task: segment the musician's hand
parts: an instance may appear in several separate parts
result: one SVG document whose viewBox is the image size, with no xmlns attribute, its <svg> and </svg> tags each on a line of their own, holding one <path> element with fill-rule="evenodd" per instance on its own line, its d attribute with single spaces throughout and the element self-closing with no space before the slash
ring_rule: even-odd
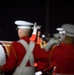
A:
<svg viewBox="0 0 74 75">
<path fill-rule="evenodd" d="M 37 30 L 41 28 L 41 27 L 42 26 L 38 25 L 37 24 L 35 21 L 34 26 L 32 29 L 33 29 L 33 33 L 32 34 L 36 35 L 37 34 Z"/>
<path fill-rule="evenodd" d="M 35 21 L 33 29 L 33 33 L 32 34 L 36 35 L 37 33 L 37 23 Z"/>
</svg>

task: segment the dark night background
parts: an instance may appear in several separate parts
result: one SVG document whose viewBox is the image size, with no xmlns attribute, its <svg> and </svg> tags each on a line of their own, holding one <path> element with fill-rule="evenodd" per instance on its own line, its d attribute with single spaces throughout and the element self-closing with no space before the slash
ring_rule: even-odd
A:
<svg viewBox="0 0 74 75">
<path fill-rule="evenodd" d="M 13 40 L 17 40 L 18 38 L 15 24 L 14 23 L 15 20 L 25 20 L 31 22 L 38 22 L 36 23 L 42 26 L 41 31 L 43 32 L 41 33 L 48 32 L 52 35 L 52 34 L 57 32 L 56 29 L 57 27 L 61 27 L 62 24 L 66 23 L 70 23 L 74 24 L 74 7 L 73 2 L 70 1 L 72 0 L 68 1 L 58 0 L 59 1 L 55 0 L 11 0 L 7 1 L 8 0 L 4 1 L 0 1 L 0 40 L 9 40 L 9 41 Z"/>
</svg>

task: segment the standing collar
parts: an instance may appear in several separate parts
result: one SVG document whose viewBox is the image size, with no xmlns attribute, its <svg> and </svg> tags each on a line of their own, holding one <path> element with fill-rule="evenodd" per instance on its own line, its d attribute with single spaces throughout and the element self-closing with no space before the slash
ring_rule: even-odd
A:
<svg viewBox="0 0 74 75">
<path fill-rule="evenodd" d="M 29 37 L 27 36 L 23 36 L 21 39 L 25 40 L 28 44 L 29 42 Z"/>
</svg>

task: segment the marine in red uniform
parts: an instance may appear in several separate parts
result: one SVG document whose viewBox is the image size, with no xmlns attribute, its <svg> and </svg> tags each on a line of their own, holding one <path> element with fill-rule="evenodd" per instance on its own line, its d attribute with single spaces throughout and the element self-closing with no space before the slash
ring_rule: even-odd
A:
<svg viewBox="0 0 74 75">
<path fill-rule="evenodd" d="M 70 24 L 65 24 L 63 25 L 62 26 L 62 27 L 65 31 L 65 37 L 63 43 L 58 46 L 54 48 L 52 53 L 50 65 L 52 66 L 48 68 L 50 69 L 52 67 L 56 66 L 56 75 L 65 75 L 63 74 L 70 75 L 74 75 L 74 25 Z"/>
<path fill-rule="evenodd" d="M 5 64 L 2 66 L 0 68 L 2 72 L 8 72 L 12 71 L 17 68 L 20 64 L 23 58 L 26 53 L 26 51 L 24 47 L 23 48 L 22 44 L 17 41 L 15 42 L 13 42 L 10 47 L 10 54 L 8 59 L 6 63 L 7 64 Z M 28 45 L 30 41 L 29 39 L 29 35 L 30 29 L 29 28 L 31 27 L 27 27 L 27 25 L 26 25 L 23 23 L 22 24 L 24 24 L 23 27 L 20 22 L 19 21 L 20 25 L 18 26 L 19 30 L 18 28 L 18 34 L 20 38 L 21 39 L 27 42 Z M 49 55 L 49 53 L 42 49 L 41 49 L 39 45 L 35 45 L 34 49 L 32 53 L 34 57 L 34 61 L 41 59 L 44 59 L 48 57 Z M 29 61 L 28 61 L 26 65 L 26 67 L 30 67 L 31 65 Z M 24 28 L 24 25 L 25 25 L 25 26 Z"/>
<path fill-rule="evenodd" d="M 36 68 L 36 72 L 41 71 L 48 67 L 49 65 L 49 57 L 45 58 L 41 58 L 37 60 L 34 64 L 35 68 Z M 36 26 L 34 26 L 34 30 L 36 31 L 33 31 L 32 36 L 30 39 L 30 40 L 35 42 L 36 38 L 36 34 L 37 34 L 36 30 Z M 44 40 L 47 44 L 48 40 L 49 42 L 50 36 L 48 33 L 45 33 L 45 37 L 43 37 L 43 42 Z M 50 50 L 48 52 L 50 55 Z M 40 26 L 37 28 L 40 29 Z M 35 32 L 35 33 L 34 34 L 34 32 Z M 41 47 L 41 46 L 40 45 L 40 47 Z"/>
<path fill-rule="evenodd" d="M 49 65 L 49 57 L 45 59 L 41 59 L 36 62 L 37 64 L 37 71 L 41 71 L 48 67 Z M 43 48 L 49 40 L 50 38 L 50 34 L 48 33 L 44 33 L 41 38 L 42 39 L 41 46 L 39 47 Z M 50 56 L 50 49 L 48 52 Z"/>
</svg>

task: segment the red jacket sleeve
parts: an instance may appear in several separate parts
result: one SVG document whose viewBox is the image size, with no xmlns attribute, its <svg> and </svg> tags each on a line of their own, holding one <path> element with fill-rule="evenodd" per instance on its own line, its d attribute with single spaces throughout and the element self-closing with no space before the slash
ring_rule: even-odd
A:
<svg viewBox="0 0 74 75">
<path fill-rule="evenodd" d="M 36 35 L 32 34 L 31 38 L 30 36 L 30 41 L 31 41 L 35 42 L 36 40 Z"/>
</svg>

